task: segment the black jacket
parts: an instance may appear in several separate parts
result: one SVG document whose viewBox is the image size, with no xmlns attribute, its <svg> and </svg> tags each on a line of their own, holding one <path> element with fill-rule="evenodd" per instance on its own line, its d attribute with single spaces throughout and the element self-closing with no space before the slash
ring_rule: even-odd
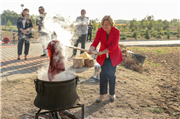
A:
<svg viewBox="0 0 180 119">
<path fill-rule="evenodd" d="M 25 29 L 29 28 L 31 29 L 27 32 L 26 36 L 30 38 L 32 38 L 32 31 L 31 30 L 33 26 L 32 19 L 26 19 L 25 28 L 23 28 L 22 20 L 23 22 L 24 18 L 23 17 L 19 17 L 17 21 L 18 35 L 18 37 L 21 37 L 25 34 L 21 33 L 23 32 L 19 30 L 20 28 Z"/>
<path fill-rule="evenodd" d="M 88 33 L 92 33 L 93 25 L 88 25 Z"/>
</svg>

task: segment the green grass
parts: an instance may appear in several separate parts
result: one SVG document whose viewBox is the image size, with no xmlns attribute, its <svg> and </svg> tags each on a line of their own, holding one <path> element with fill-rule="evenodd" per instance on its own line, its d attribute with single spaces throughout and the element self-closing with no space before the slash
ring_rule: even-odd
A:
<svg viewBox="0 0 180 119">
<path fill-rule="evenodd" d="M 152 108 L 149 108 L 148 110 L 153 113 L 162 113 L 167 112 L 165 110 L 160 107 L 156 107 Z"/>
<path fill-rule="evenodd" d="M 155 63 L 145 60 L 145 62 L 153 66 L 153 67 L 157 67 L 161 65 L 159 63 Z"/>
<path fill-rule="evenodd" d="M 136 47 L 129 47 L 129 50 L 131 50 L 131 49 L 136 51 L 134 52 L 145 52 L 146 53 L 147 52 L 151 52 L 156 54 L 154 55 L 164 54 L 171 53 L 169 50 L 169 48 L 150 48 Z"/>
<path fill-rule="evenodd" d="M 171 52 L 167 51 L 169 49 L 162 49 L 164 50 L 161 49 L 157 49 L 153 51 L 158 54 L 166 54 Z"/>
</svg>

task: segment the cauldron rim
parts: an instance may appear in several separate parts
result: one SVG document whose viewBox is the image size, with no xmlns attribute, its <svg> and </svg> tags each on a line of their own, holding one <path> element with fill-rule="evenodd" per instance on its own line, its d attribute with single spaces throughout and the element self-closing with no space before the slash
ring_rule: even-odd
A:
<svg viewBox="0 0 180 119">
<path fill-rule="evenodd" d="M 73 80 L 77 77 L 79 76 L 77 76 L 73 73 L 69 73 L 74 75 L 74 77 L 67 80 L 57 81 L 52 81 L 42 80 L 38 78 L 35 78 L 40 81 L 49 83 L 53 83 L 66 82 Z"/>
</svg>

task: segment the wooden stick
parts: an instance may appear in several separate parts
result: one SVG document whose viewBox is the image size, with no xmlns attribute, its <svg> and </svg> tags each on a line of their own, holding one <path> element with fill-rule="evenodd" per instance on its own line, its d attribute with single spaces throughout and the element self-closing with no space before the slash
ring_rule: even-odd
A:
<svg viewBox="0 0 180 119">
<path fill-rule="evenodd" d="M 88 50 L 77 47 L 71 46 L 66 46 L 66 47 L 74 49 L 83 51 L 88 52 L 90 52 Z M 93 51 L 92 53 L 97 55 L 97 52 Z"/>
</svg>

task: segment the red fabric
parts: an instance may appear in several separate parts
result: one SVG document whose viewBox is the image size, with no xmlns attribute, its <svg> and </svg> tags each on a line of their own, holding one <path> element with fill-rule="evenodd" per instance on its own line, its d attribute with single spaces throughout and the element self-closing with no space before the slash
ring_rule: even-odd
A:
<svg viewBox="0 0 180 119">
<path fill-rule="evenodd" d="M 123 57 L 119 46 L 120 32 L 117 28 L 113 27 L 112 27 L 110 32 L 109 34 L 109 38 L 107 41 L 107 35 L 105 30 L 101 27 L 102 28 L 99 28 L 96 34 L 96 36 L 92 44 L 90 45 L 93 46 L 96 48 L 100 41 L 100 43 L 101 43 L 99 51 L 103 51 L 103 50 L 107 49 L 109 50 L 109 54 L 111 61 L 113 65 L 113 67 L 117 65 L 123 61 Z M 106 54 L 104 54 L 102 55 L 97 57 L 97 62 L 102 66 L 106 57 Z"/>
<path fill-rule="evenodd" d="M 50 60 L 48 72 L 48 77 L 51 82 L 53 80 L 55 75 L 61 73 L 59 72 L 65 71 L 65 68 L 63 60 L 64 58 L 62 55 L 62 49 L 60 45 L 60 42 L 58 40 L 54 40 L 50 42 L 49 43 L 47 47 L 48 53 Z"/>
</svg>

